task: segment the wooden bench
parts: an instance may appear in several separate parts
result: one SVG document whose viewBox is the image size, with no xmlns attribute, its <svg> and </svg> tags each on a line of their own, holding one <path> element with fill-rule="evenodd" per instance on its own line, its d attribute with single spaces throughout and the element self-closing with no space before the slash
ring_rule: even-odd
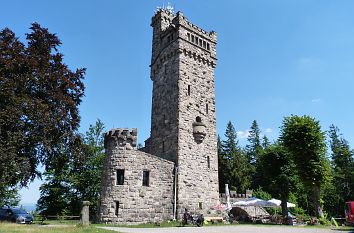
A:
<svg viewBox="0 0 354 233">
<path fill-rule="evenodd" d="M 212 223 L 216 223 L 219 222 L 219 223 L 223 222 L 223 218 L 221 217 L 213 217 L 209 216 L 211 217 L 204 217 L 205 220 Z"/>
</svg>

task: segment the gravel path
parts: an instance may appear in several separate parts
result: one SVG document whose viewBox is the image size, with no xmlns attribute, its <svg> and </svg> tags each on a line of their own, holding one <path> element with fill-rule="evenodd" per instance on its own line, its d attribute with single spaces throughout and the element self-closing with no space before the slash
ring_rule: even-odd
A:
<svg viewBox="0 0 354 233">
<path fill-rule="evenodd" d="M 256 225 L 258 226 L 246 225 L 238 225 L 234 226 L 215 226 L 205 227 L 182 227 L 160 228 L 135 228 L 113 227 L 98 227 L 105 229 L 114 231 L 118 231 L 124 233 L 334 233 L 338 233 L 342 231 L 339 231 L 322 228 L 297 227 L 293 226 L 264 226 Z M 348 233 L 353 233 L 353 231 L 344 231 Z"/>
</svg>

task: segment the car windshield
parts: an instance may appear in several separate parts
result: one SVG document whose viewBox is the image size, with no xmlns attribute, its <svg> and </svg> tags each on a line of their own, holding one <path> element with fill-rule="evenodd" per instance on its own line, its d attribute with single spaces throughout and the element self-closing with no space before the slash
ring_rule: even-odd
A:
<svg viewBox="0 0 354 233">
<path fill-rule="evenodd" d="M 20 209 L 12 209 L 13 213 L 16 214 L 26 214 L 28 213 L 24 210 Z"/>
</svg>

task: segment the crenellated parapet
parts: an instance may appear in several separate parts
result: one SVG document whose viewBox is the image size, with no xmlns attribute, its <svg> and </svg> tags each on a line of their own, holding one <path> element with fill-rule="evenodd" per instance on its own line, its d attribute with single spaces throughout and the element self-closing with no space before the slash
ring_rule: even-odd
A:
<svg viewBox="0 0 354 233">
<path fill-rule="evenodd" d="M 108 146 L 112 146 L 110 143 L 113 143 L 113 146 L 116 147 L 120 150 L 131 150 L 136 149 L 137 143 L 137 129 L 135 128 L 131 129 L 131 130 L 127 128 L 115 128 L 105 133 L 104 138 L 104 147 L 107 149 Z"/>
</svg>

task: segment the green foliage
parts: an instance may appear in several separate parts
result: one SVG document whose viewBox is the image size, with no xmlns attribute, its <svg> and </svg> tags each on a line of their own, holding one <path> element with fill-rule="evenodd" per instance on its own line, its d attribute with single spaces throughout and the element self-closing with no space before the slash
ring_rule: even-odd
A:
<svg viewBox="0 0 354 233">
<path fill-rule="evenodd" d="M 328 133 L 331 151 L 332 173 L 333 178 L 330 183 L 326 185 L 323 194 L 324 205 L 328 213 L 332 216 L 343 216 L 343 209 L 345 202 L 354 199 L 354 170 L 353 151 L 351 151 L 348 142 L 342 137 L 337 126 L 331 125 Z"/>
<path fill-rule="evenodd" d="M 81 201 L 90 201 L 91 205 L 90 210 L 91 217 L 95 216 L 97 212 L 97 208 L 99 200 L 99 196 L 101 188 L 101 180 L 103 169 L 103 163 L 105 155 L 104 150 L 104 139 L 103 135 L 105 127 L 101 120 L 98 119 L 94 125 L 90 125 L 88 132 L 86 132 L 84 139 L 83 150 L 76 162 L 75 162 L 71 171 L 70 178 L 69 180 L 81 205 Z"/>
<path fill-rule="evenodd" d="M 4 205 L 12 206 L 16 206 L 18 205 L 20 200 L 20 196 L 18 193 L 18 188 L 16 187 L 10 187 L 5 185 L 7 184 L 0 184 L 0 206 L 6 206 Z"/>
<path fill-rule="evenodd" d="M 240 149 L 238 145 L 237 136 L 235 129 L 232 123 L 228 122 L 225 133 L 225 140 L 221 142 L 219 140 L 219 147 L 218 151 L 219 161 L 219 172 L 220 190 L 225 190 L 221 186 L 228 183 L 231 190 L 239 190 L 243 192 L 251 186 L 250 164 L 248 163 L 246 153 Z"/>
<path fill-rule="evenodd" d="M 90 207 L 91 219 L 97 214 L 97 209 L 101 185 L 101 179 L 103 167 L 104 151 L 103 138 L 104 124 L 98 119 L 94 125 L 90 125 L 89 129 L 83 137 L 82 135 L 82 141 L 70 157 L 71 159 L 64 165 L 61 163 L 53 164 L 52 169 L 45 171 L 46 181 L 41 187 L 41 196 L 38 202 L 38 209 L 42 214 L 49 215 L 60 215 L 64 212 L 74 215 L 79 215 L 82 201 L 90 201 L 92 205 Z"/>
<path fill-rule="evenodd" d="M 319 122 L 308 116 L 293 116 L 284 118 L 280 137 L 278 142 L 271 144 L 266 136 L 259 140 L 260 131 L 256 121 L 252 122 L 251 136 L 247 139 L 249 143 L 244 150 L 238 144 L 235 130 L 231 122 L 228 123 L 225 135 L 226 140 L 222 141 L 218 138 L 219 176 L 220 192 L 224 192 L 224 184 L 228 182 L 233 190 L 238 189 L 241 193 L 252 181 L 253 187 L 257 187 L 252 195 L 264 199 L 270 199 L 270 195 L 279 199 L 287 199 L 297 206 L 291 209 L 292 214 L 308 217 L 319 214 L 318 207 L 324 206 L 324 214 L 328 213 L 328 216 L 343 217 L 343 208 L 346 201 L 354 199 L 354 151 L 350 149 L 349 144 L 341 135 L 338 128 L 331 124 L 328 134 L 331 151 L 331 162 L 326 157 L 326 151 L 325 134 L 321 129 Z M 326 221 L 321 217 L 323 224 Z"/>
<path fill-rule="evenodd" d="M 222 148 L 220 136 L 218 134 L 217 142 L 218 160 L 218 170 L 219 188 L 219 192 L 221 193 L 225 193 L 225 184 L 229 183 L 228 182 L 228 167 L 229 169 L 227 162 L 226 157 L 224 153 Z"/>
<path fill-rule="evenodd" d="M 265 134 L 262 139 L 262 148 L 265 149 L 270 146 L 271 143 L 270 143 L 268 138 Z"/>
<path fill-rule="evenodd" d="M 249 161 L 251 164 L 255 164 L 260 155 L 262 151 L 260 136 L 261 131 L 260 130 L 258 124 L 256 120 L 255 119 L 252 123 L 250 132 L 249 130 L 249 135 L 247 139 L 249 143 L 246 147 L 247 154 Z"/>
<path fill-rule="evenodd" d="M 60 172 L 56 172 L 54 169 L 49 171 L 45 172 L 45 183 L 41 185 L 40 190 L 40 197 L 37 203 L 37 210 L 40 211 L 41 215 L 53 215 L 51 216 L 58 215 L 62 212 L 67 210 L 70 206 L 70 200 L 68 194 L 70 191 L 70 187 L 66 180 L 66 174 Z"/>
<path fill-rule="evenodd" d="M 288 201 L 290 192 L 295 189 L 296 185 L 298 181 L 296 174 L 294 172 L 294 165 L 287 150 L 283 146 L 279 144 L 275 144 L 268 147 L 263 153 L 258 162 L 262 166 L 262 170 L 260 170 L 261 182 L 267 191 L 272 194 L 273 197 L 279 198 L 282 202 L 282 204 L 287 202 Z M 286 216 L 288 211 L 286 205 L 284 204 L 283 209 L 283 215 Z"/>
<path fill-rule="evenodd" d="M 258 187 L 257 189 L 253 191 L 253 197 L 259 198 L 265 200 L 270 200 L 272 197 L 273 196 L 269 193 L 263 190 L 262 187 Z"/>
<path fill-rule="evenodd" d="M 319 214 L 320 202 L 320 190 L 324 183 L 328 180 L 329 172 L 328 162 L 325 157 L 326 148 L 325 139 L 325 133 L 321 131 L 321 128 L 319 122 L 308 116 L 298 117 L 300 116 L 292 115 L 294 116 L 284 118 L 282 127 L 281 128 L 281 133 L 280 140 L 285 147 L 291 154 L 300 178 L 303 183 L 305 188 L 310 191 L 311 205 L 311 214 Z"/>
<path fill-rule="evenodd" d="M 20 42 L 13 32 L 7 28 L 0 31 L 0 155 L 0 183 L 5 184 L 9 187 L 13 187 L 20 183 L 23 187 L 41 173 L 36 169 L 39 163 L 51 167 L 51 161 L 60 156 L 64 156 L 63 150 L 69 152 L 75 145 L 75 133 L 79 126 L 80 120 L 78 107 L 84 94 L 84 85 L 82 81 L 84 77 L 85 69 L 79 69 L 73 72 L 63 63 L 63 55 L 57 51 L 61 43 L 57 36 L 48 32 L 47 28 L 43 28 L 38 24 L 34 22 L 30 28 L 31 32 L 26 35 L 27 46 Z"/>
<path fill-rule="evenodd" d="M 303 207 L 307 199 L 307 195 L 304 195 L 299 189 L 299 187 L 300 183 L 297 183 L 296 186 L 296 190 L 293 191 L 289 193 L 289 201 L 290 203 L 294 203 L 296 206 L 290 209 L 291 213 L 297 216 L 305 216 L 306 214 L 306 212 L 304 208 Z"/>
</svg>

